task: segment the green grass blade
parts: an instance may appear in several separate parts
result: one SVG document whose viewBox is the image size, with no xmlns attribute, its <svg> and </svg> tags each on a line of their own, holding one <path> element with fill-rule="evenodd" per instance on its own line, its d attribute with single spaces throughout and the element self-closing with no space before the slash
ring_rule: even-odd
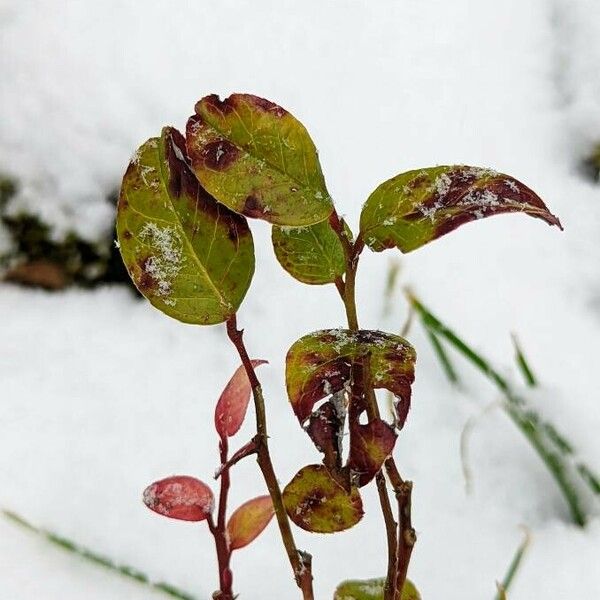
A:
<svg viewBox="0 0 600 600">
<path fill-rule="evenodd" d="M 587 514 L 577 484 L 582 480 L 595 494 L 599 494 L 594 485 L 594 477 L 590 478 L 585 476 L 580 465 L 575 466 L 572 461 L 573 447 L 552 425 L 542 421 L 538 414 L 527 406 L 525 400 L 514 392 L 509 383 L 488 361 L 469 346 L 425 307 L 412 293 L 407 292 L 409 301 L 419 316 L 426 330 L 432 331 L 451 345 L 495 384 L 504 394 L 506 401 L 503 406 L 506 412 L 532 445 L 553 476 L 568 505 L 572 520 L 580 526 L 584 526 L 587 520 Z M 589 469 L 584 466 L 584 473 L 589 473 Z"/>
<path fill-rule="evenodd" d="M 127 578 L 134 580 L 178 600 L 199 600 L 195 597 L 167 583 L 151 581 L 149 577 L 142 572 L 130 566 L 117 563 L 113 560 L 80 545 L 67 538 L 37 527 L 33 525 L 16 513 L 6 510 L 1 510 L 2 514 L 8 519 L 19 526 L 46 539 L 52 544 L 81 558 Z"/>
<path fill-rule="evenodd" d="M 530 387 L 537 387 L 537 380 L 525 356 L 518 340 L 517 336 L 513 333 L 512 338 L 515 351 L 515 361 L 526 383 Z"/>
<path fill-rule="evenodd" d="M 525 537 L 515 553 L 504 578 L 501 584 L 498 585 L 498 592 L 495 600 L 506 600 L 508 591 L 522 563 L 525 554 L 530 544 L 530 533 L 525 529 Z"/>
<path fill-rule="evenodd" d="M 427 328 L 427 333 L 435 353 L 447 378 L 452 384 L 456 384 L 460 381 L 457 373 L 437 335 L 431 330 Z"/>
</svg>

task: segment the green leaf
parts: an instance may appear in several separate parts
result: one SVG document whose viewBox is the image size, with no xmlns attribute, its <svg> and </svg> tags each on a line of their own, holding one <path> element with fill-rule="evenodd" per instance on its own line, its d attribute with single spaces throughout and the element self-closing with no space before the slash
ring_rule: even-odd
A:
<svg viewBox="0 0 600 600">
<path fill-rule="evenodd" d="M 308 227 L 273 227 L 272 234 L 272 240 L 276 258 L 284 269 L 297 280 L 307 284 L 322 284 L 333 283 L 344 274 L 346 266 L 344 249 L 340 240 L 327 221 L 322 222 Z M 349 239 L 352 239 L 352 234 L 348 231 Z"/>
<path fill-rule="evenodd" d="M 252 237 L 246 220 L 215 201 L 198 183 L 186 162 L 184 138 L 174 129 L 165 127 L 160 138 L 152 138 L 141 146 L 129 165 L 124 177 L 118 205 L 117 234 L 123 260 L 137 288 L 154 306 L 170 316 L 184 322 L 207 325 L 222 322 L 236 312 L 248 289 L 254 270 L 254 250 Z"/>
<path fill-rule="evenodd" d="M 366 580 L 351 580 L 344 582 L 338 586 L 335 592 L 333 600 L 383 600 L 384 596 L 385 577 Z M 412 582 L 406 579 L 401 596 L 401 600 L 421 600 L 420 595 Z"/>
<path fill-rule="evenodd" d="M 283 499 L 286 510 L 291 520 L 298 526 L 307 531 L 319 533 L 332 533 L 341 531 L 351 528 L 359 522 L 363 515 L 362 501 L 358 491 L 354 486 L 349 493 L 331 475 L 324 465 L 309 465 L 302 468 L 285 488 L 283 492 Z"/>
<path fill-rule="evenodd" d="M 187 126 L 187 145 L 193 169 L 203 186 L 221 202 L 233 210 L 250 217 L 263 219 L 276 225 L 297 226 L 311 225 L 324 220 L 332 213 L 333 205 L 325 183 L 315 146 L 304 126 L 283 108 L 267 100 L 248 94 L 234 94 L 222 101 L 215 95 L 206 96 L 196 104 L 194 116 L 190 117 Z"/>
<path fill-rule="evenodd" d="M 415 351 L 409 343 L 399 336 L 379 331 L 361 330 L 330 329 L 318 331 L 304 336 L 294 343 L 288 352 L 286 359 L 286 382 L 289 399 L 297 417 L 302 424 L 308 419 L 316 402 L 335 393 L 348 388 L 350 384 L 353 365 L 367 363 L 371 385 L 375 388 L 382 388 L 390 391 L 399 399 L 396 406 L 397 424 L 401 427 L 404 422 L 410 405 L 411 385 L 414 380 Z"/>
<path fill-rule="evenodd" d="M 550 213 L 542 200 L 529 188 L 514 178 L 489 169 L 461 165 L 457 166 L 441 166 L 411 171 L 399 175 L 381 184 L 369 197 L 362 210 L 360 226 L 361 237 L 372 250 L 378 252 L 395 247 L 404 252 L 410 252 L 468 222 L 501 213 L 522 212 L 562 228 L 558 219 Z"/>
</svg>

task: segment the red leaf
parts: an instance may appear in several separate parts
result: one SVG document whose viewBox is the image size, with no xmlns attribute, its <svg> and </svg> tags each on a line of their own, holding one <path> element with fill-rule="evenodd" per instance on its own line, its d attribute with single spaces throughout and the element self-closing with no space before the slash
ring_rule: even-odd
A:
<svg viewBox="0 0 600 600">
<path fill-rule="evenodd" d="M 224 389 L 217 403 L 215 411 L 215 426 L 216 430 L 221 437 L 230 437 L 236 434 L 239 430 L 244 420 L 251 393 L 251 386 L 244 367 L 242 364 L 236 371 Z M 254 368 L 269 361 L 264 360 L 252 360 L 251 362 Z"/>
<path fill-rule="evenodd" d="M 270 495 L 264 495 L 250 500 L 240 506 L 231 516 L 227 524 L 227 530 L 230 547 L 231 550 L 242 548 L 251 543 L 266 527 L 274 515 L 274 509 Z"/>
<path fill-rule="evenodd" d="M 356 424 L 351 426 L 351 433 L 350 452 L 348 465 L 355 476 L 358 485 L 363 486 L 373 479 L 382 466 L 386 458 L 391 455 L 397 436 L 393 428 L 383 420 L 378 419 L 364 425 Z"/>
<path fill-rule="evenodd" d="M 214 505 L 214 498 L 211 489 L 201 481 L 193 477 L 187 476 L 172 476 L 156 482 L 147 487 L 143 494 L 143 500 L 146 506 L 157 513 L 170 518 L 187 521 L 202 521 L 212 512 Z"/>
</svg>

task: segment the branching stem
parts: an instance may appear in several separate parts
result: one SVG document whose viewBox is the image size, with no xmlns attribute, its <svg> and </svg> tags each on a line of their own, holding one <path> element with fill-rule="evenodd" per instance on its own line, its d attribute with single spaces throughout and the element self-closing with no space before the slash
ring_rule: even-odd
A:
<svg viewBox="0 0 600 600">
<path fill-rule="evenodd" d="M 412 482 L 403 480 L 391 455 L 384 463 L 386 471 L 397 501 L 398 511 L 398 524 L 394 521 L 385 479 L 381 470 L 375 479 L 386 530 L 388 546 L 388 568 L 384 592 L 384 600 L 400 600 L 413 548 L 416 541 L 416 533 L 412 526 L 411 509 Z M 354 243 L 348 238 L 343 221 L 335 211 L 330 215 L 329 223 L 338 236 L 344 249 L 346 260 L 346 270 L 344 283 L 336 282 L 336 286 L 344 304 L 349 328 L 354 331 L 359 329 L 355 292 L 356 276 L 360 254 L 365 246 L 360 234 Z M 372 386 L 368 384 L 365 388 L 367 414 L 370 421 L 381 418 Z"/>
<path fill-rule="evenodd" d="M 238 330 L 236 314 L 226 321 L 228 336 L 236 348 L 247 373 L 252 388 L 256 417 L 256 435 L 254 439 L 256 446 L 257 461 L 262 473 L 274 506 L 275 514 L 284 546 L 294 573 L 295 580 L 303 595 L 303 600 L 314 600 L 312 582 L 311 555 L 297 549 L 283 502 L 281 491 L 274 470 L 269 450 L 265 404 L 262 389 L 247 351 L 243 339 L 243 330 Z"/>
<path fill-rule="evenodd" d="M 220 487 L 217 512 L 217 522 L 215 523 L 211 513 L 207 518 L 207 524 L 215 542 L 218 565 L 220 590 L 214 594 L 214 598 L 220 600 L 234 600 L 233 590 L 232 592 L 233 579 L 232 572 L 230 568 L 231 552 L 227 538 L 226 529 L 227 504 L 230 485 L 230 475 L 227 469 L 222 475 L 220 481 Z M 226 435 L 220 437 L 219 447 L 221 464 L 227 463 L 228 459 L 228 440 Z"/>
</svg>

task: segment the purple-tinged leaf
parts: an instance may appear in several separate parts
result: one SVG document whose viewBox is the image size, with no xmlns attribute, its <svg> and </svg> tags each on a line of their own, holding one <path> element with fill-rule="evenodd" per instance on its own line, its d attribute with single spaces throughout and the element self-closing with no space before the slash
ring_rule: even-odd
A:
<svg viewBox="0 0 600 600">
<path fill-rule="evenodd" d="M 531 189 L 512 177 L 489 169 L 460 165 L 456 166 L 441 166 L 411 171 L 399 175 L 381 184 L 369 197 L 363 208 L 360 221 L 360 232 L 365 243 L 375 252 L 395 247 L 405 253 L 416 249 L 450 232 L 467 222 L 503 213 L 521 212 L 543 220 L 562 229 L 559 219 L 551 214 L 545 204 Z"/>
<path fill-rule="evenodd" d="M 349 493 L 333 478 L 325 466 L 321 465 L 308 465 L 301 469 L 283 491 L 283 499 L 286 510 L 291 520 L 298 526 L 307 531 L 319 533 L 331 533 L 345 530 L 357 524 L 363 516 L 363 511 L 361 498 L 357 488 L 353 488 Z"/>
<path fill-rule="evenodd" d="M 397 436 L 393 428 L 383 420 L 377 419 L 366 424 L 350 423 L 350 451 L 348 465 L 351 472 L 351 478 L 360 488 L 370 482 L 381 468 L 384 462 L 392 453 Z"/>
<path fill-rule="evenodd" d="M 187 126 L 187 146 L 193 169 L 200 182 L 217 200 L 236 212 L 282 226 L 308 226 L 327 219 L 333 209 L 333 203 L 327 190 L 315 146 L 304 126 L 283 108 L 269 101 L 250 94 L 234 94 L 223 100 L 215 95 L 204 97 L 195 106 L 196 114 L 189 119 Z"/>
<path fill-rule="evenodd" d="M 230 437 L 236 434 L 239 430 L 244 420 L 251 395 L 251 385 L 245 369 L 242 364 L 236 371 L 224 389 L 217 403 L 215 411 L 215 428 L 220 437 Z M 258 359 L 251 361 L 254 368 L 268 362 L 268 361 Z"/>
<path fill-rule="evenodd" d="M 151 138 L 140 147 L 132 159 L 123 178 L 118 205 L 116 228 L 121 254 L 128 272 L 139 291 L 157 308 L 166 314 L 183 322 L 205 325 L 223 322 L 237 311 L 247 291 L 254 272 L 254 250 L 252 236 L 246 219 L 220 204 L 200 186 L 188 164 L 184 137 L 175 128 L 165 127 L 160 138 Z"/>
<path fill-rule="evenodd" d="M 303 337 L 294 343 L 288 352 L 286 360 L 286 384 L 289 398 L 297 418 L 302 424 L 309 418 L 315 404 L 320 400 L 350 387 L 353 365 L 367 366 L 370 385 L 391 391 L 397 398 L 396 412 L 398 428 L 403 425 L 410 405 L 411 387 L 414 377 L 414 364 L 417 357 L 412 346 L 400 336 L 378 331 L 363 330 L 355 331 L 340 329 L 333 329 L 314 332 Z"/>
<path fill-rule="evenodd" d="M 201 521 L 205 519 L 212 513 L 214 506 L 214 497 L 210 488 L 203 482 L 193 477 L 187 476 L 172 476 L 153 483 L 144 490 L 143 501 L 148 508 L 157 513 L 170 518 L 187 521 Z"/>
<path fill-rule="evenodd" d="M 341 468 L 342 446 L 343 430 L 344 426 L 345 412 L 337 407 L 337 403 L 332 401 L 327 401 L 315 411 L 311 415 L 306 430 L 318 450 L 324 454 L 323 463 L 331 470 L 338 470 Z M 337 402 L 344 402 L 343 393 L 338 392 Z"/>
<path fill-rule="evenodd" d="M 230 549 L 234 550 L 242 548 L 251 543 L 267 526 L 275 513 L 270 495 L 266 495 L 251 499 L 240 506 L 231 516 L 227 524 L 227 531 Z"/>
</svg>

